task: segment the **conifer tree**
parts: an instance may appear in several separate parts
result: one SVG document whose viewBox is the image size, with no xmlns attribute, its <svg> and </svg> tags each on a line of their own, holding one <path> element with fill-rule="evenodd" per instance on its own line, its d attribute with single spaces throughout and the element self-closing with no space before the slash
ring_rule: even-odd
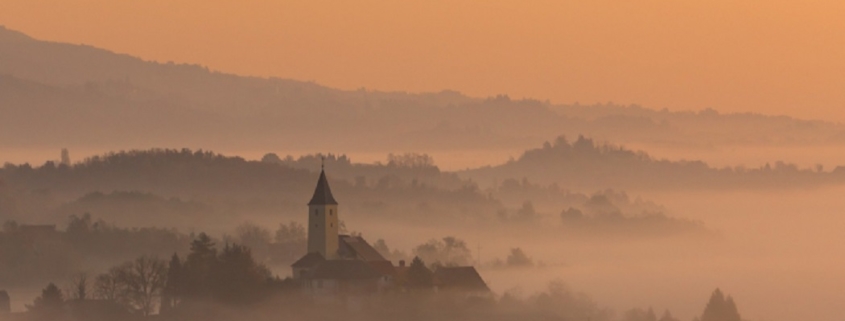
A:
<svg viewBox="0 0 845 321">
<path fill-rule="evenodd" d="M 720 289 L 717 288 L 712 295 L 701 317 L 700 321 L 741 321 L 741 318 L 734 301 L 729 295 L 727 299 Z"/>
<path fill-rule="evenodd" d="M 433 273 L 426 267 L 424 262 L 418 257 L 415 257 L 409 267 L 407 276 L 408 280 L 408 286 L 412 288 L 427 288 L 433 286 Z"/>
<path fill-rule="evenodd" d="M 180 302 L 184 289 L 186 281 L 185 279 L 184 270 L 181 260 L 176 253 L 174 253 L 168 265 L 167 277 L 166 284 L 163 290 L 162 296 L 161 313 L 165 314 L 174 308 Z"/>
<path fill-rule="evenodd" d="M 48 319 L 61 314 L 64 304 L 64 296 L 61 290 L 53 283 L 49 283 L 47 287 L 42 290 L 42 294 L 34 300 L 33 305 L 27 305 L 27 309 L 38 316 Z"/>
</svg>

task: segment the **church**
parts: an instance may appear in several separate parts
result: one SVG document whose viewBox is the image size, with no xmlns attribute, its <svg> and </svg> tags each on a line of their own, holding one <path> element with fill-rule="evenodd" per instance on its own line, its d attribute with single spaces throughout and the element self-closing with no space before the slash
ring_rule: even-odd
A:
<svg viewBox="0 0 845 321">
<path fill-rule="evenodd" d="M 308 204 L 307 254 L 291 265 L 293 278 L 308 292 L 315 295 L 327 295 L 345 293 L 375 293 L 389 291 L 404 290 L 404 281 L 409 267 L 403 261 L 399 261 L 397 266 L 385 258 L 362 237 L 339 234 L 339 220 L 338 203 L 332 194 L 324 169 L 321 170 L 313 196 Z M 463 267 L 440 267 L 432 272 L 435 290 L 444 289 L 482 294 L 489 293 L 489 288 L 473 266 Z"/>
</svg>

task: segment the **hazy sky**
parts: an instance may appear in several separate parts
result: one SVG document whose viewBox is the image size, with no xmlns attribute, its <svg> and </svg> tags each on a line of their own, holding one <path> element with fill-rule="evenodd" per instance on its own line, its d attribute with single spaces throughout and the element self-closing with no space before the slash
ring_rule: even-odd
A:
<svg viewBox="0 0 845 321">
<path fill-rule="evenodd" d="M 0 0 L 0 24 L 46 40 L 88 44 L 152 60 L 197 63 L 219 70 L 241 74 L 312 80 L 332 87 L 419 91 L 454 89 L 477 97 L 506 93 L 514 98 L 531 97 L 559 102 L 598 102 L 635 103 L 654 108 L 685 109 L 714 108 L 721 111 L 749 111 L 845 121 L 845 0 L 806 0 L 798 1 L 688 0 L 656 1 L 584 0 L 580 1 L 476 0 L 377 1 L 373 0 L 320 1 L 248 0 Z"/>
</svg>

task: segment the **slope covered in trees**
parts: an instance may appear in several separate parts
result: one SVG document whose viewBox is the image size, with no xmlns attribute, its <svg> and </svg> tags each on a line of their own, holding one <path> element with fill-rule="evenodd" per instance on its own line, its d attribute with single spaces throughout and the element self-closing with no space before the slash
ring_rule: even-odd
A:
<svg viewBox="0 0 845 321">
<path fill-rule="evenodd" d="M 717 168 L 700 161 L 674 161 L 653 158 L 643 151 L 635 151 L 609 144 L 598 144 L 592 139 L 581 136 L 571 143 L 562 135 L 552 143 L 546 142 L 542 147 L 525 151 L 519 158 L 498 166 L 491 166 L 459 172 L 460 176 L 490 185 L 507 178 L 524 177 L 542 184 L 555 184 L 565 188 L 580 190 L 611 188 L 630 190 L 659 190 L 672 189 L 691 190 L 725 188 L 755 188 L 762 189 L 803 187 L 845 183 L 845 168 L 838 167 L 832 171 L 825 171 L 821 168 L 803 168 L 780 161 L 757 168 L 733 167 Z"/>
<path fill-rule="evenodd" d="M 209 152 L 184 149 L 117 152 L 92 158 L 70 166 L 48 162 L 41 166 L 7 165 L 0 172 L 5 188 L 0 191 L 0 208 L 9 208 L 0 214 L 0 219 L 52 223 L 62 222 L 68 216 L 89 213 L 110 223 L 138 226 L 159 226 L 192 229 L 201 221 L 204 229 L 218 232 L 248 220 L 276 224 L 300 219 L 303 203 L 313 191 L 317 173 L 308 169 L 315 167 L 319 155 L 279 160 L 269 156 L 263 161 L 250 161 Z M 424 226 L 438 226 L 445 224 L 475 229 L 516 224 L 527 226 L 541 225 L 550 220 L 558 225 L 572 226 L 573 220 L 562 220 L 561 213 L 575 209 L 581 213 L 578 223 L 593 222 L 584 226 L 603 226 L 614 220 L 593 220 L 601 217 L 619 219 L 614 222 L 630 227 L 637 226 L 628 218 L 647 217 L 676 226 L 665 216 L 670 213 L 655 203 L 630 199 L 624 192 L 608 191 L 585 193 L 526 181 L 504 180 L 501 186 L 480 189 L 476 183 L 439 170 L 423 155 L 395 155 L 385 164 L 355 164 L 344 156 L 328 155 L 327 167 L 333 191 L 344 205 L 344 216 L 365 225 L 369 221 Z"/>
</svg>

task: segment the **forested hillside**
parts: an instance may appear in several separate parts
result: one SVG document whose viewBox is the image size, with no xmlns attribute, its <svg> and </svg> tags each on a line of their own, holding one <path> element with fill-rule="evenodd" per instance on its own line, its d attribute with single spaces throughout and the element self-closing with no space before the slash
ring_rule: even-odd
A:
<svg viewBox="0 0 845 321">
<path fill-rule="evenodd" d="M 518 158 L 498 166 L 489 166 L 460 172 L 461 176 L 489 185 L 508 178 L 523 177 L 542 184 L 555 184 L 568 189 L 581 190 L 616 188 L 627 190 L 660 190 L 789 189 L 828 185 L 845 184 L 845 167 L 838 167 L 832 170 L 826 170 L 822 167 L 800 168 L 796 165 L 780 161 L 765 164 L 756 168 L 747 168 L 742 166 L 718 168 L 697 160 L 677 160 L 657 159 L 642 151 L 634 151 L 617 145 L 597 143 L 592 139 L 581 136 L 571 142 L 562 136 L 551 143 L 547 142 L 540 148 L 528 149 Z"/>
</svg>

